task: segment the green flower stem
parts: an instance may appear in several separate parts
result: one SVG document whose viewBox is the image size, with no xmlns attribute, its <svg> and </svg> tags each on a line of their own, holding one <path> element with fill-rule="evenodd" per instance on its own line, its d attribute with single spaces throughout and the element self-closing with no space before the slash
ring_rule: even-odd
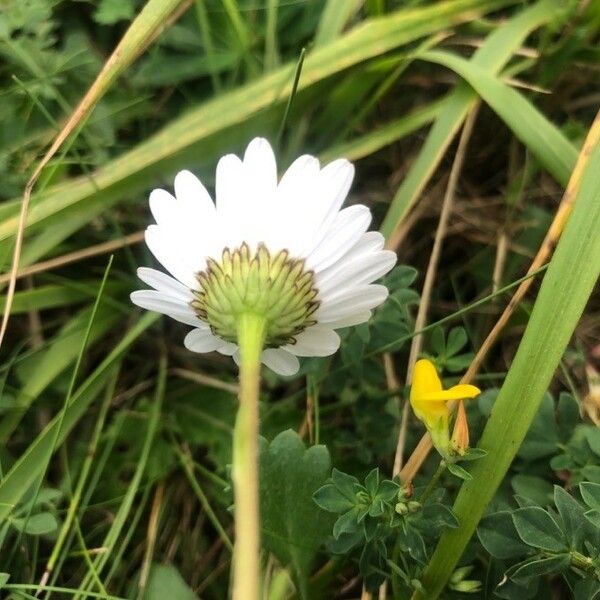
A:
<svg viewBox="0 0 600 600">
<path fill-rule="evenodd" d="M 419 499 L 420 503 L 424 504 L 429 497 L 433 492 L 438 483 L 441 476 L 445 470 L 447 465 L 446 460 L 442 459 L 439 464 L 435 472 L 430 480 L 427 485 L 423 493 Z"/>
<path fill-rule="evenodd" d="M 233 565 L 233 600 L 258 600 L 260 588 L 259 578 L 260 546 L 258 469 L 259 401 L 260 377 L 260 357 L 264 343 L 266 323 L 264 318 L 251 313 L 241 316 L 238 325 L 238 342 L 240 349 L 240 401 L 233 436 L 232 476 L 234 489 L 235 543 Z"/>
</svg>

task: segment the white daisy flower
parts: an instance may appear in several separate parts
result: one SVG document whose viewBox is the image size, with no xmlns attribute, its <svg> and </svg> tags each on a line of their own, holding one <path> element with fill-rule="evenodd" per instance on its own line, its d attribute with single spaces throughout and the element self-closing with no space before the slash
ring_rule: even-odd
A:
<svg viewBox="0 0 600 600">
<path fill-rule="evenodd" d="M 190 171 L 181 171 L 175 176 L 174 195 L 158 188 L 150 194 L 150 208 L 156 222 L 146 230 L 146 243 L 156 258 L 170 274 L 144 267 L 138 270 L 138 277 L 153 289 L 131 293 L 132 302 L 145 309 L 165 314 L 195 328 L 185 336 L 184 344 L 189 350 L 202 353 L 216 351 L 239 360 L 237 323 L 241 314 L 254 313 L 264 316 L 266 323 L 262 362 L 279 375 L 292 375 L 299 370 L 299 356 L 327 356 L 336 352 L 341 341 L 335 330 L 368 321 L 373 309 L 384 301 L 388 293 L 386 286 L 371 283 L 390 271 L 396 261 L 395 253 L 383 249 L 384 239 L 379 232 L 366 232 L 371 222 L 371 211 L 362 204 L 341 209 L 354 177 L 354 166 L 345 159 L 336 160 L 321 168 L 316 157 L 305 155 L 295 160 L 278 183 L 275 155 L 266 139 L 256 138 L 247 147 L 243 160 L 232 154 L 221 157 L 216 169 L 216 205 L 200 181 Z"/>
</svg>

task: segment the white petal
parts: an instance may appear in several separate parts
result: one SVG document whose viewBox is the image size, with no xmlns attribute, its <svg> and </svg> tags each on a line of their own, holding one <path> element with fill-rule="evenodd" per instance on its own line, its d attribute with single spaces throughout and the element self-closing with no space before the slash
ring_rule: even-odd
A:
<svg viewBox="0 0 600 600">
<path fill-rule="evenodd" d="M 389 251 L 380 251 L 355 257 L 349 260 L 345 256 L 327 269 L 316 276 L 316 285 L 319 291 L 319 300 L 330 300 L 353 287 L 360 287 L 375 281 L 390 271 L 397 261 L 396 253 Z"/>
<path fill-rule="evenodd" d="M 350 189 L 354 176 L 355 170 L 353 165 L 345 159 L 338 159 L 325 166 L 321 171 L 319 178 L 319 185 L 322 186 L 323 192 L 321 202 L 324 209 L 324 222 L 328 218 L 334 217 L 340 209 Z"/>
<path fill-rule="evenodd" d="M 178 209 L 175 197 L 165 190 L 161 189 L 155 189 L 150 193 L 149 200 L 149 205 L 153 216 L 157 224 L 167 224 L 172 223 L 178 219 Z"/>
<path fill-rule="evenodd" d="M 283 376 L 290 376 L 295 374 L 299 369 L 300 364 L 298 358 L 280 347 L 276 349 L 268 349 L 263 351 L 261 357 L 262 362 L 269 368 L 276 373 Z"/>
<path fill-rule="evenodd" d="M 215 206 L 209 193 L 199 179 L 192 173 L 186 170 L 183 170 L 177 173 L 174 182 L 175 194 L 178 201 L 190 216 L 209 218 L 215 214 Z"/>
<path fill-rule="evenodd" d="M 268 240 L 265 240 L 272 251 L 276 252 L 285 248 L 293 255 L 300 256 L 299 252 L 306 243 L 307 235 L 314 230 L 314 226 L 310 225 L 311 221 L 307 203 L 309 199 L 314 197 L 319 174 L 319 162 L 314 156 L 304 155 L 294 161 L 284 174 L 277 188 L 269 225 Z"/>
<path fill-rule="evenodd" d="M 388 289 L 382 285 L 372 284 L 361 288 L 352 289 L 341 295 L 331 302 L 324 302 L 320 305 L 315 314 L 319 323 L 326 323 L 336 321 L 347 317 L 353 314 L 372 309 L 381 304 L 388 296 Z"/>
<path fill-rule="evenodd" d="M 152 290 L 140 290 L 132 293 L 130 296 L 131 301 L 136 305 L 148 310 L 164 314 L 180 322 L 197 327 L 204 328 L 208 327 L 195 314 L 192 308 L 187 304 L 174 299 L 160 292 Z"/>
<path fill-rule="evenodd" d="M 236 343 L 226 342 L 221 345 L 221 346 L 217 348 L 217 351 L 223 355 L 232 356 L 238 351 L 238 347 Z"/>
<path fill-rule="evenodd" d="M 354 174 L 354 166 L 345 159 L 339 159 L 325 166 L 321 171 L 310 194 L 303 200 L 302 207 L 306 229 L 298 253 L 299 257 L 307 257 L 323 239 L 327 234 L 337 216 L 350 188 Z"/>
<path fill-rule="evenodd" d="M 317 272 L 325 269 L 330 266 L 347 252 L 359 241 L 371 222 L 371 212 L 365 205 L 354 205 L 339 212 L 322 240 L 306 259 L 306 267 Z"/>
<path fill-rule="evenodd" d="M 264 202 L 268 200 L 271 202 L 277 186 L 277 171 L 275 155 L 268 141 L 263 138 L 256 138 L 251 141 L 246 150 L 244 157 L 244 167 L 246 174 L 246 180 L 253 196 L 254 202 Z"/>
<path fill-rule="evenodd" d="M 296 342 L 282 347 L 297 356 L 329 356 L 338 350 L 340 343 L 340 339 L 337 333 L 332 330 L 332 328 L 314 325 L 296 336 Z"/>
<path fill-rule="evenodd" d="M 190 289 L 195 289 L 197 285 L 195 273 L 202 270 L 205 265 L 199 262 L 194 265 L 192 265 L 182 252 L 179 244 L 176 239 L 172 239 L 159 227 L 155 225 L 151 225 L 145 232 L 145 240 L 148 247 L 157 260 L 176 278 L 187 287 Z"/>
<path fill-rule="evenodd" d="M 137 275 L 142 281 L 156 290 L 161 292 L 166 295 L 185 303 L 188 303 L 193 300 L 194 296 L 191 290 L 177 280 L 166 274 L 157 270 L 145 267 L 141 267 L 137 269 Z"/>
<path fill-rule="evenodd" d="M 328 327 L 335 329 L 339 329 L 353 326 L 369 321 L 372 315 L 372 311 L 368 310 L 356 313 L 350 314 L 346 317 L 324 323 Z"/>
<path fill-rule="evenodd" d="M 223 345 L 223 340 L 214 335 L 209 329 L 193 329 L 184 337 L 184 344 L 186 348 L 194 352 L 203 353 L 215 351 L 218 348 Z"/>
<path fill-rule="evenodd" d="M 231 213 L 240 198 L 240 191 L 244 190 L 240 185 L 243 179 L 243 164 L 239 157 L 233 154 L 229 154 L 222 157 L 217 164 L 216 173 L 216 207 L 219 212 Z"/>
<path fill-rule="evenodd" d="M 381 233 L 377 231 L 370 231 L 363 234 L 357 242 L 345 256 L 349 258 L 353 258 L 368 253 L 380 251 L 384 248 L 385 239 Z"/>
</svg>

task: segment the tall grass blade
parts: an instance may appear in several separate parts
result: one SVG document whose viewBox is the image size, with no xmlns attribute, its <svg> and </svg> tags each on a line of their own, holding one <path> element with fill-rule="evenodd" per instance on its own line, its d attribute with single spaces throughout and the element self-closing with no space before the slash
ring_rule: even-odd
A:
<svg viewBox="0 0 600 600">
<path fill-rule="evenodd" d="M 434 173 L 448 147 L 470 110 L 477 100 L 477 93 L 465 83 L 460 83 L 447 97 L 444 108 L 430 131 L 424 144 L 407 175 L 396 193 L 381 228 L 382 233 L 388 240 L 395 229 L 403 220 Z M 480 48 L 475 52 L 470 62 L 493 74 L 498 73 L 532 31 L 553 19 L 559 6 L 559 2 L 552 0 L 543 0 L 523 10 L 508 22 L 491 33 Z"/>
<path fill-rule="evenodd" d="M 600 274 L 600 145 L 596 145 L 590 157 L 582 179 L 573 210 L 544 278 L 527 327 L 479 443 L 479 447 L 487 451 L 487 456 L 476 462 L 471 470 L 472 480 L 463 484 L 454 505 L 454 511 L 460 523 L 460 528 L 444 532 L 423 577 L 426 594 L 414 594 L 413 599 L 437 598 L 446 584 L 485 510 L 505 475 L 527 432 Z"/>
<path fill-rule="evenodd" d="M 286 65 L 254 82 L 210 100 L 171 123 L 145 142 L 94 172 L 94 186 L 86 178 L 79 178 L 57 186 L 33 198 L 27 226 L 40 225 L 46 219 L 69 207 L 85 202 L 102 200 L 107 209 L 125 194 L 145 189 L 159 171 L 170 171 L 186 164 L 192 155 L 197 162 L 198 149 L 202 148 L 202 155 L 206 154 L 206 143 L 218 134 L 244 123 L 264 109 L 277 106 L 288 98 L 292 85 L 291 76 L 295 65 Z M 302 90 L 357 64 L 442 29 L 510 4 L 512 0 L 452 0 L 421 8 L 399 10 L 383 18 L 375 19 L 362 24 L 344 36 L 307 55 L 298 89 Z M 0 241 L 15 234 L 19 217 L 12 216 L 0 223 Z"/>
<path fill-rule="evenodd" d="M 451 68 L 468 82 L 480 96 L 498 115 L 512 131 L 535 156 L 541 164 L 559 183 L 566 185 L 577 160 L 577 150 L 558 128 L 553 124 L 523 96 L 504 82 L 473 63 L 450 53 L 433 50 L 421 54 L 422 58 Z"/>
<path fill-rule="evenodd" d="M 55 444 L 60 445 L 82 416 L 109 379 L 111 371 L 134 341 L 149 327 L 157 320 L 158 315 L 153 313 L 146 313 L 124 336 L 111 352 L 84 382 L 75 393 L 70 404 L 66 408 L 64 416 L 60 413 L 54 418 L 21 455 L 0 483 L 0 521 L 4 520 L 10 514 L 11 510 L 20 500 L 42 471 L 44 458 L 53 446 L 55 433 L 61 420 L 63 424 Z"/>
</svg>

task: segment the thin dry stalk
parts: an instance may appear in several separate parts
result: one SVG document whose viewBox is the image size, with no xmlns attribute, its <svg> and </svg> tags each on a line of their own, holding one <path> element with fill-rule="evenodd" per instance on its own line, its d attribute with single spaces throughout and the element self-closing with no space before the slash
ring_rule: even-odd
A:
<svg viewBox="0 0 600 600">
<path fill-rule="evenodd" d="M 465 121 L 452 167 L 443 201 L 439 220 L 422 290 L 421 299 L 415 323 L 415 330 L 419 331 L 425 327 L 432 293 L 434 285 L 444 240 L 447 232 L 449 219 L 453 209 L 456 189 L 458 181 L 463 165 L 469 140 L 472 133 L 478 110 L 479 104 L 476 104 Z M 409 402 L 404 402 L 400 430 L 396 452 L 393 471 L 394 476 L 400 473 L 403 463 L 403 458 L 410 407 Z M 423 340 L 422 335 L 416 335 L 412 340 L 407 367 L 406 384 L 410 386 L 414 366 L 421 351 Z"/>
<path fill-rule="evenodd" d="M 227 383 L 215 378 L 197 371 L 191 371 L 180 368 L 170 368 L 170 373 L 181 378 L 210 387 L 226 391 L 236 395 L 239 393 L 239 386 L 236 384 Z"/>
<path fill-rule="evenodd" d="M 161 509 L 162 509 L 165 485 L 162 481 L 156 488 L 148 524 L 146 540 L 146 546 L 138 586 L 139 592 L 138 596 L 143 597 L 147 583 L 156 543 L 157 533 Z"/>
<path fill-rule="evenodd" d="M 65 142 L 77 129 L 83 125 L 97 103 L 124 69 L 140 55 L 159 32 L 163 30 L 169 18 L 183 2 L 174 0 L 160 7 L 160 2 L 153 3 L 152 10 L 156 11 L 158 6 L 161 18 L 153 18 L 149 9 L 151 3 L 147 4 L 138 17 L 134 21 L 104 65 L 96 79 L 54 140 L 51 146 L 39 163 L 25 187 L 17 227 L 15 243 L 4 312 L 0 330 L 0 347 L 6 332 L 13 302 L 29 205 L 32 191 L 43 170 Z"/>
<path fill-rule="evenodd" d="M 16 275 L 17 280 L 21 278 L 41 273 L 83 260 L 95 256 L 111 253 L 121 248 L 142 242 L 144 238 L 144 231 L 139 231 L 116 240 L 112 240 L 91 246 L 28 266 L 18 271 Z M 0 285 L 9 282 L 11 278 L 11 274 L 0 275 Z"/>
<path fill-rule="evenodd" d="M 546 263 L 556 245 L 571 212 L 579 189 L 581 178 L 587 164 L 591 152 L 600 139 L 600 112 L 598 112 L 585 141 L 573 171 L 554 218 L 538 251 L 528 270 L 527 274 L 533 273 Z M 484 341 L 460 383 L 470 383 L 478 372 L 481 365 L 494 343 L 527 292 L 535 278 L 531 277 L 522 282 L 498 320 Z M 425 433 L 400 473 L 400 480 L 405 481 L 411 481 L 416 475 L 432 448 L 431 437 Z"/>
</svg>

